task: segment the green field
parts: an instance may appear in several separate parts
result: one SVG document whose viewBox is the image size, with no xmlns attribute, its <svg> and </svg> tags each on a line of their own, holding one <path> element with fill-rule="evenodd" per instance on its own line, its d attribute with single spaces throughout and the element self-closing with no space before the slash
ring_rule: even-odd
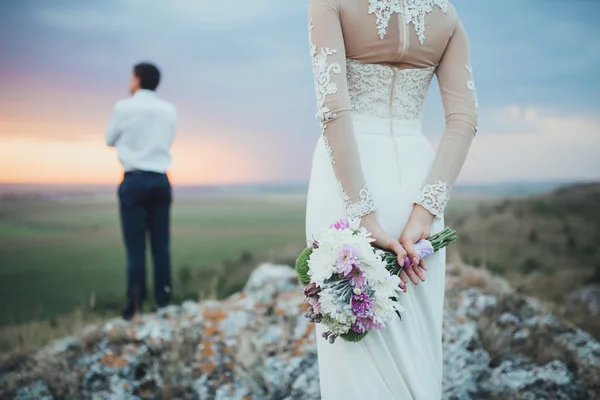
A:
<svg viewBox="0 0 600 400">
<path fill-rule="evenodd" d="M 0 325 L 20 323 L 67 313 L 78 307 L 89 308 L 91 301 L 96 309 L 115 312 L 123 305 L 125 285 L 125 256 L 122 244 L 116 203 L 112 196 L 90 197 L 61 200 L 35 199 L 17 199 L 5 200 L 0 203 L 0 301 L 2 305 Z M 180 199 L 174 204 L 172 222 L 172 252 L 174 287 L 180 301 L 183 297 L 196 298 L 214 284 L 214 275 L 237 275 L 240 263 L 253 263 L 256 255 L 263 259 L 289 245 L 301 246 L 304 241 L 304 198 L 272 197 L 237 199 Z M 223 288 L 230 291 L 238 288 L 244 281 L 232 279 L 235 287 Z M 148 276 L 152 276 L 150 258 Z"/>
</svg>

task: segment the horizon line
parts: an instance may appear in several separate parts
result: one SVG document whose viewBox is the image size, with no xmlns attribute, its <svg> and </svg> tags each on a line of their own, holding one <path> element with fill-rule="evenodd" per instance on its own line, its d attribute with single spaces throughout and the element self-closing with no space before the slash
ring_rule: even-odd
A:
<svg viewBox="0 0 600 400">
<path fill-rule="evenodd" d="M 461 182 L 454 185 L 455 187 L 476 186 L 493 186 L 511 184 L 558 184 L 581 183 L 600 183 L 600 179 L 587 179 L 583 178 L 565 179 L 557 178 L 555 179 L 543 179 L 507 180 L 474 182 Z M 309 184 L 308 180 L 304 181 L 275 181 L 253 182 L 212 183 L 188 183 L 178 184 L 175 182 L 171 182 L 172 186 L 183 187 L 245 187 L 268 186 L 305 186 Z M 109 183 L 58 182 L 0 182 L 0 186 L 68 186 L 73 187 L 92 186 L 96 187 L 107 186 L 111 187 L 119 184 L 119 182 Z"/>
</svg>

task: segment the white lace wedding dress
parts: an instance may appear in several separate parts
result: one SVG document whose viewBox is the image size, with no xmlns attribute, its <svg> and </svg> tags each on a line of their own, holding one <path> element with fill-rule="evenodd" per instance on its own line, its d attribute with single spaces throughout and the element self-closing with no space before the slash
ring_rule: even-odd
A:
<svg viewBox="0 0 600 400">
<path fill-rule="evenodd" d="M 452 186 L 463 164 L 472 139 L 476 132 L 477 106 L 466 35 L 453 7 L 447 0 L 310 0 L 309 11 L 310 42 L 318 106 L 318 117 L 322 133 L 315 150 L 308 196 L 306 229 L 308 241 L 335 221 L 345 216 L 359 218 L 374 212 L 381 226 L 395 237 L 399 237 L 415 203 L 421 204 L 437 217 L 433 225 L 433 234 L 444 227 L 443 212 Z M 442 316 L 444 288 L 445 252 L 429 256 L 425 282 L 416 287 L 409 283 L 408 293 L 400 295 L 400 302 L 406 311 L 402 319 L 395 320 L 383 330 L 371 333 L 359 344 L 338 340 L 332 345 L 320 337 L 325 327 L 317 325 L 318 355 L 322 398 L 326 400 L 373 399 L 379 400 L 394 399 L 439 400 L 442 396 Z M 438 78 L 446 115 L 446 129 L 435 154 L 421 131 L 422 108 L 433 75 Z"/>
</svg>

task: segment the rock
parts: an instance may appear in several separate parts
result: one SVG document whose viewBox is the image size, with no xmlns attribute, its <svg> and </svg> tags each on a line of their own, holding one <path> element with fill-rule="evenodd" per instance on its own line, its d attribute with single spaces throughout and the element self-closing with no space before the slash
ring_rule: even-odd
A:
<svg viewBox="0 0 600 400">
<path fill-rule="evenodd" d="M 294 269 L 285 265 L 262 264 L 250 276 L 242 292 L 251 296 L 259 303 L 264 303 L 271 302 L 277 293 L 294 290 L 298 289 L 298 281 L 296 273 Z"/>
<path fill-rule="evenodd" d="M 562 362 L 555 360 L 543 366 L 538 366 L 522 358 L 510 361 L 506 361 L 486 374 L 480 382 L 481 388 L 480 396 L 487 398 L 502 400 L 506 399 L 525 400 L 545 399 L 568 400 L 580 399 L 582 396 L 572 374 Z"/>
<path fill-rule="evenodd" d="M 566 307 L 568 313 L 582 313 L 588 316 L 595 317 L 600 317 L 600 286 L 594 286 L 592 287 L 583 288 L 575 291 L 568 296 Z"/>
<path fill-rule="evenodd" d="M 461 400 L 475 398 L 479 398 L 480 391 L 479 384 L 479 378 L 489 369 L 490 356 L 481 346 L 477 325 L 474 321 L 461 319 L 450 313 L 446 313 L 444 317 L 443 334 L 444 376 L 443 386 L 445 399 Z"/>
<path fill-rule="evenodd" d="M 539 365 L 544 365 L 550 361 L 557 360 L 569 365 L 576 376 L 582 391 L 590 398 L 600 398 L 600 357 L 600 345 L 588 334 L 546 312 L 538 303 L 531 299 L 523 296 L 513 294 L 498 297 L 498 302 L 496 306 L 485 310 L 477 320 L 484 347 L 490 354 L 493 366 L 499 364 L 506 360 L 517 356 L 526 358 Z"/>
<path fill-rule="evenodd" d="M 14 395 L 12 400 L 53 400 L 55 399 L 52 395 L 47 385 L 43 381 L 38 380 L 24 386 L 18 389 Z"/>
<path fill-rule="evenodd" d="M 166 308 L 155 314 L 142 316 L 135 324 L 116 319 L 86 330 L 81 338 L 66 338 L 52 343 L 35 355 L 4 370 L 0 376 L 0 397 L 20 400 L 66 398 L 110 399 L 192 399 L 245 400 L 256 399 L 315 400 L 320 398 L 315 328 L 304 316 L 306 305 L 293 268 L 281 265 L 263 264 L 255 270 L 242 292 L 221 301 L 189 302 Z M 444 400 L 491 399 L 600 399 L 600 345 L 591 336 L 547 312 L 536 301 L 507 290 L 507 285 L 497 278 L 487 285 L 484 274 L 478 274 L 477 287 L 466 288 L 460 280 L 473 274 L 450 266 L 448 270 L 444 321 Z"/>
</svg>

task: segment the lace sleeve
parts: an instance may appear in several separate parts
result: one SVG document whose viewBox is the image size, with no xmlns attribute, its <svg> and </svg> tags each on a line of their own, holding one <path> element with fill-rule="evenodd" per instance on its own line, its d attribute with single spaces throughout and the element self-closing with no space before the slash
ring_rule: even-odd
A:
<svg viewBox="0 0 600 400">
<path fill-rule="evenodd" d="M 476 132 L 478 106 L 470 61 L 468 41 L 462 24 L 458 21 L 455 31 L 448 44 L 437 70 L 437 75 L 446 117 L 446 127 L 438 147 L 435 158 L 425 185 L 416 203 L 421 205 L 438 217 L 442 215 L 448 200 L 450 191 L 456 180 L 465 160 L 473 138 Z"/>
<path fill-rule="evenodd" d="M 367 187 L 363 175 L 350 113 L 351 108 L 346 75 L 346 57 L 338 6 L 335 0 L 309 0 L 309 35 L 318 111 L 317 118 L 320 123 L 322 136 L 329 155 L 334 172 L 339 184 L 340 194 L 344 202 L 347 216 L 358 219 L 374 211 L 375 205 L 371 193 Z"/>
</svg>

